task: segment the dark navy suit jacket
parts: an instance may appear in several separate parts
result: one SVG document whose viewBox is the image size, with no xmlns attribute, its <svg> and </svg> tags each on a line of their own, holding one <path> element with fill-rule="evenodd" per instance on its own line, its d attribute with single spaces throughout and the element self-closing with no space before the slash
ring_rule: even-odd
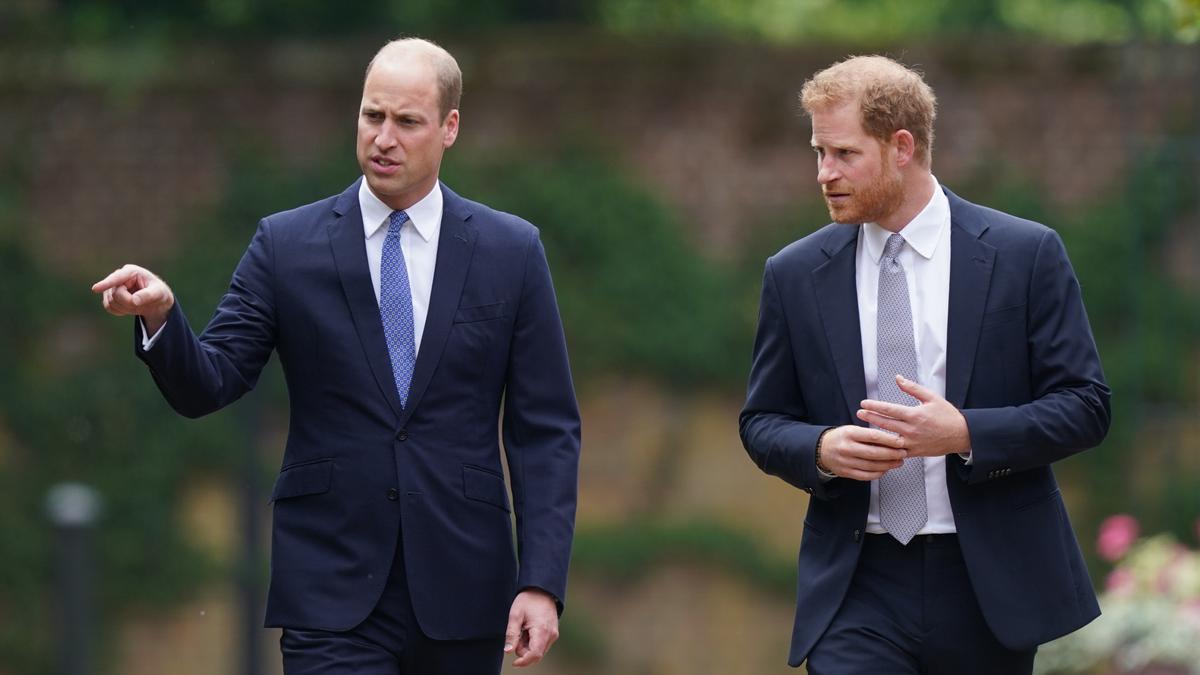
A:
<svg viewBox="0 0 1200 675">
<path fill-rule="evenodd" d="M 574 525 L 580 424 L 551 277 L 536 228 L 520 219 L 459 197 L 443 185 L 444 209 L 430 305 L 406 408 L 400 405 L 368 268 L 356 182 L 340 195 L 263 219 L 208 327 L 196 338 L 177 303 L 158 341 L 148 352 L 136 347 L 169 404 L 181 414 L 194 418 L 222 408 L 252 388 L 273 350 L 279 355 L 290 399 L 290 424 L 283 464 L 273 491 L 271 578 L 266 625 L 328 630 L 348 630 L 368 616 L 381 595 L 397 545 L 401 545 L 414 610 L 422 630 L 434 639 L 469 639 L 503 634 L 511 601 L 519 589 L 536 586 L 563 600 Z M 512 499 L 503 477 L 498 427 L 502 428 Z"/>
<path fill-rule="evenodd" d="M 1099 615 L 1099 609 L 1050 464 L 1100 443 L 1110 424 L 1109 392 L 1080 295 L 1079 286 L 1059 236 L 1047 227 L 970 203 L 947 191 L 951 213 L 951 261 L 945 397 L 963 412 L 969 428 L 973 460 L 969 466 L 955 453 L 946 457 L 949 498 L 969 576 L 986 621 L 1001 643 L 1013 649 L 1027 649 L 1076 629 Z M 766 263 L 758 329 L 746 403 L 740 417 L 740 437 L 758 467 L 811 494 L 800 549 L 796 616 L 789 662 L 799 666 L 828 626 L 848 588 L 860 553 L 869 505 L 869 483 L 840 478 L 822 483 L 815 468 L 814 445 L 825 428 L 860 422 L 854 415 L 866 395 L 855 278 L 858 226 L 831 224 L 783 249 Z"/>
</svg>

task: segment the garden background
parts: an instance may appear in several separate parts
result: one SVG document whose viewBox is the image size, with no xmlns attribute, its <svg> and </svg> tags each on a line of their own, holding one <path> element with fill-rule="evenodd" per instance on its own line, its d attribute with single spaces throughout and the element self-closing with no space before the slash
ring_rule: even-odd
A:
<svg viewBox="0 0 1200 675">
<path fill-rule="evenodd" d="M 884 53 L 921 68 L 940 99 L 933 172 L 962 197 L 1052 225 L 1062 234 L 1077 270 L 1113 395 L 1114 427 L 1104 445 L 1056 466 L 1072 518 L 1100 588 L 1115 568 L 1094 546 L 1100 522 L 1114 513 L 1129 513 L 1162 551 L 1142 586 L 1122 586 L 1125 600 L 1166 593 L 1166 617 L 1108 612 L 1104 654 L 1050 648 L 1040 667 L 1108 674 L 1160 666 L 1188 673 L 1177 646 L 1148 645 L 1114 622 L 1127 621 L 1153 635 L 1158 620 L 1173 621 L 1193 650 L 1200 644 L 1200 564 L 1195 555 L 1200 494 L 1200 5 L 1199 0 L 441 0 L 389 0 L 356 7 L 316 0 L 9 0 L 0 5 L 0 595 L 0 675 L 49 674 L 61 648 L 55 589 L 54 534 L 44 511 L 48 488 L 68 479 L 96 487 L 104 506 L 92 537 L 96 674 L 278 673 L 277 631 L 244 628 L 261 622 L 270 488 L 282 451 L 288 413 L 277 364 L 270 365 L 257 390 L 227 411 L 196 422 L 172 414 L 132 353 L 130 322 L 106 316 L 87 287 L 119 264 L 135 261 L 164 275 L 198 327 L 208 318 L 260 216 L 338 193 L 358 176 L 352 143 L 363 68 L 378 46 L 400 33 L 432 37 L 456 54 L 465 75 L 461 133 L 442 174 L 457 192 L 539 224 L 556 282 L 584 419 L 578 532 L 562 638 L 538 674 L 783 673 L 793 611 L 794 560 L 807 496 L 757 471 L 740 446 L 737 431 L 765 256 L 827 222 L 795 93 L 809 74 L 851 53 Z"/>
</svg>

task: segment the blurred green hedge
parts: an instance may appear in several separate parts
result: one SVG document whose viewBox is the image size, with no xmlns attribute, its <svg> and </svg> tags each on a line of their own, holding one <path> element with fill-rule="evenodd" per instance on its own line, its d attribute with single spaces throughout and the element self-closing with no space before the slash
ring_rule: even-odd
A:
<svg viewBox="0 0 1200 675">
<path fill-rule="evenodd" d="M 34 219 L 21 199 L 28 181 L 21 157 L 9 157 L 0 168 L 0 314 L 3 318 L 0 438 L 0 616 L 0 659 L 13 673 L 48 673 L 52 635 L 50 535 L 41 507 L 48 485 L 66 479 L 87 481 L 103 493 L 107 510 L 97 533 L 100 617 L 121 617 L 134 607 L 166 607 L 196 593 L 208 581 L 232 572 L 189 544 L 177 512 L 180 493 L 199 476 L 232 477 L 247 454 L 263 452 L 245 415 L 224 414 L 187 422 L 171 414 L 133 354 L 131 322 L 104 317 L 93 295 L 40 264 L 27 223 Z M 623 170 L 619 159 L 582 142 L 543 156 L 516 156 L 503 162 L 451 157 L 443 176 L 459 193 L 525 217 L 541 227 L 555 280 L 579 386 L 615 375 L 647 377 L 683 396 L 694 387 L 741 391 L 748 367 L 763 257 L 824 223 L 816 191 L 797 197 L 794 216 L 777 222 L 744 224 L 751 236 L 743 253 L 717 263 L 694 249 L 680 216 Z M 1185 139 L 1168 139 L 1130 172 L 1128 189 L 1075 212 L 1052 208 L 1015 167 L 990 167 L 954 190 L 969 199 L 1047 223 L 1061 231 L 1076 266 L 1114 396 L 1115 431 L 1102 447 L 1065 463 L 1061 474 L 1087 488 L 1082 512 L 1072 513 L 1081 532 L 1089 532 L 1100 517 L 1116 509 L 1139 514 L 1148 528 L 1186 533 L 1200 508 L 1200 476 L 1168 471 L 1149 488 L 1133 486 L 1126 480 L 1150 448 L 1140 447 L 1152 410 L 1194 408 L 1198 390 L 1181 360 L 1195 360 L 1200 328 L 1198 289 L 1179 288 L 1160 262 L 1170 235 L 1198 208 L 1193 182 L 1199 166 Z M 175 257 L 160 269 L 174 286 L 197 329 L 207 320 L 260 216 L 337 192 L 357 176 L 352 160 L 342 154 L 307 167 L 282 167 L 249 147 L 234 164 L 224 199 L 212 212 L 196 214 Z M 741 534 L 703 523 L 677 527 L 635 524 L 581 532 L 579 571 L 623 578 L 686 556 L 780 589 L 790 562 L 772 560 Z M 273 367 L 250 404 L 283 415 L 282 381 Z M 575 645 L 581 655 L 596 653 L 596 641 Z M 275 468 L 264 461 L 258 478 L 265 484 Z"/>
</svg>

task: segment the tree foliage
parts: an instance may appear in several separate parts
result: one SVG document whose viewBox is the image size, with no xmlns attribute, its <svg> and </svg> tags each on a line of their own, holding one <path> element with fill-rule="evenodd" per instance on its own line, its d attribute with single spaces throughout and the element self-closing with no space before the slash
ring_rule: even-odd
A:
<svg viewBox="0 0 1200 675">
<path fill-rule="evenodd" d="M 65 0 L 55 3 L 19 3 L 0 11 L 0 33 L 37 39 L 108 39 L 135 35 L 204 36 L 323 36 L 353 34 L 415 34 L 434 35 L 528 24 L 588 27 L 628 34 L 674 34 L 765 39 L 781 42 L 816 41 L 867 44 L 913 39 L 990 35 L 1018 36 L 1066 44 L 1139 40 L 1195 41 L 1200 38 L 1200 0 L 928 0 L 917 3 L 900 0 L 580 0 L 384 0 L 365 11 L 319 0 L 183 0 L 166 4 L 154 0 Z"/>
<path fill-rule="evenodd" d="M 848 0 L 840 3 L 823 0 L 667 0 L 651 3 L 634 0 L 610 0 L 600 5 L 602 22 L 620 32 L 676 32 L 738 36 L 782 42 L 817 41 L 850 44 L 876 44 L 912 39 L 971 36 L 1017 36 L 1065 44 L 1121 42 L 1138 39 L 1165 40 L 1196 40 L 1197 4 L 1194 0 L 1060 0 L 1052 3 L 1039 0 L 932 0 L 916 3 L 899 0 Z"/>
</svg>

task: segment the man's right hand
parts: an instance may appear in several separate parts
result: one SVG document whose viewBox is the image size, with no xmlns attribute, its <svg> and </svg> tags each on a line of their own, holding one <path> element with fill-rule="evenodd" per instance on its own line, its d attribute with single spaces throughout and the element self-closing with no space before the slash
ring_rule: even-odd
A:
<svg viewBox="0 0 1200 675">
<path fill-rule="evenodd" d="M 883 430 L 852 425 L 846 425 L 834 428 L 824 434 L 820 444 L 821 464 L 836 476 L 865 481 L 878 479 L 889 470 L 900 467 L 907 456 L 901 437 Z"/>
<path fill-rule="evenodd" d="M 92 286 L 92 292 L 102 294 L 103 305 L 106 311 L 116 316 L 141 316 L 144 322 L 147 335 L 153 336 L 161 328 L 174 304 L 174 296 L 167 284 L 151 272 L 139 266 L 127 264 L 111 273 L 105 278 Z"/>
</svg>

